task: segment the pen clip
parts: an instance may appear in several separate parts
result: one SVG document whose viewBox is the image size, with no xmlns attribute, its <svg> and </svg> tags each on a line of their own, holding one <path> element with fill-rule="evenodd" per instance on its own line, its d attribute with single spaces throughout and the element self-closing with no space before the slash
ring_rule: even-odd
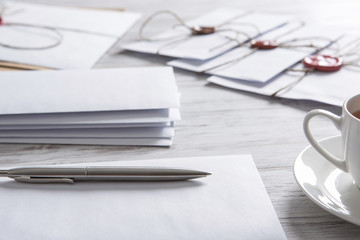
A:
<svg viewBox="0 0 360 240">
<path fill-rule="evenodd" d="M 18 182 L 25 183 L 72 183 L 70 184 L 74 183 L 74 180 L 70 178 L 62 178 L 40 177 L 22 176 L 12 178 Z"/>
</svg>

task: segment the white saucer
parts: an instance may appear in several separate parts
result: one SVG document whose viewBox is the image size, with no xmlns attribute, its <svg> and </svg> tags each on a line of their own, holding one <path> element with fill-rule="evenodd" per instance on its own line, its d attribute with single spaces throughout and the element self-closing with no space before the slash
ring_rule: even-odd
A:
<svg viewBox="0 0 360 240">
<path fill-rule="evenodd" d="M 295 162 L 294 167 L 294 172 L 296 180 L 306 195 L 318 205 L 331 213 L 343 219 L 360 226 L 360 191 L 357 186 L 353 183 L 352 177 L 348 174 L 338 169 L 324 158 L 311 146 L 309 146 L 300 153 Z M 335 155 L 335 156 L 342 157 L 342 151 L 341 136 L 334 136 L 320 141 L 321 145 Z"/>
</svg>

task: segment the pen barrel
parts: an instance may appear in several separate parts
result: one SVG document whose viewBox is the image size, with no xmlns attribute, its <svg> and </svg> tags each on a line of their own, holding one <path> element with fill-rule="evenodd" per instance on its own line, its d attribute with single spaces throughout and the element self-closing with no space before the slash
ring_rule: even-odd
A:
<svg viewBox="0 0 360 240">
<path fill-rule="evenodd" d="M 87 167 L 86 173 L 87 177 L 86 180 L 91 181 L 171 181 L 184 180 L 202 177 L 209 174 L 199 171 L 179 169 L 171 169 L 163 168 L 165 169 L 158 168 L 124 167 Z"/>
<path fill-rule="evenodd" d="M 149 175 L 154 176 L 159 175 L 185 175 L 194 174 L 194 170 L 172 169 L 166 168 L 134 167 L 86 167 L 86 172 L 88 176 L 99 176 L 104 175 L 109 176 L 113 175 L 114 176 L 123 176 L 144 175 Z"/>
<path fill-rule="evenodd" d="M 8 177 L 17 177 L 21 176 L 42 177 L 44 178 L 49 177 L 59 177 L 59 178 L 63 177 L 80 178 L 86 178 L 86 169 L 85 167 L 77 168 L 45 168 L 47 167 L 42 168 L 38 167 L 40 168 L 17 168 L 8 170 Z"/>
<path fill-rule="evenodd" d="M 143 167 L 97 167 L 74 167 L 68 168 L 64 167 L 60 168 L 60 167 L 49 168 L 44 167 L 16 168 L 5 171 L 3 176 L 9 177 L 21 182 L 38 182 L 47 183 L 56 181 L 57 182 L 91 181 L 173 181 L 193 179 L 209 175 L 209 173 L 199 171 L 182 169 L 155 168 Z"/>
<path fill-rule="evenodd" d="M 0 170 L 0 176 L 8 176 L 8 170 Z"/>
</svg>

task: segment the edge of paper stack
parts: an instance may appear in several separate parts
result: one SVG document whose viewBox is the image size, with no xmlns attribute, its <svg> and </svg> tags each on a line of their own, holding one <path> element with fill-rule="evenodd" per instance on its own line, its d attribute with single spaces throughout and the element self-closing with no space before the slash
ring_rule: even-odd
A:
<svg viewBox="0 0 360 240">
<path fill-rule="evenodd" d="M 180 120 L 180 97 L 173 72 L 172 67 L 145 67 L 141 68 L 130 68 L 56 71 L 51 70 L 30 72 L 26 71 L 3 72 L 0 81 L 0 143 L 31 143 L 64 144 L 126 145 L 149 146 L 171 146 L 173 138 L 175 122 Z"/>
</svg>

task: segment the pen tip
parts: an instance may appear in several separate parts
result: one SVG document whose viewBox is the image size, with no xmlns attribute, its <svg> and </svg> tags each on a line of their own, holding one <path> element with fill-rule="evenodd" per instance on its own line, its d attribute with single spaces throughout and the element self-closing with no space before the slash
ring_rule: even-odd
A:
<svg viewBox="0 0 360 240">
<path fill-rule="evenodd" d="M 0 170 L 0 176 L 7 176 L 8 174 L 8 170 Z"/>
</svg>

